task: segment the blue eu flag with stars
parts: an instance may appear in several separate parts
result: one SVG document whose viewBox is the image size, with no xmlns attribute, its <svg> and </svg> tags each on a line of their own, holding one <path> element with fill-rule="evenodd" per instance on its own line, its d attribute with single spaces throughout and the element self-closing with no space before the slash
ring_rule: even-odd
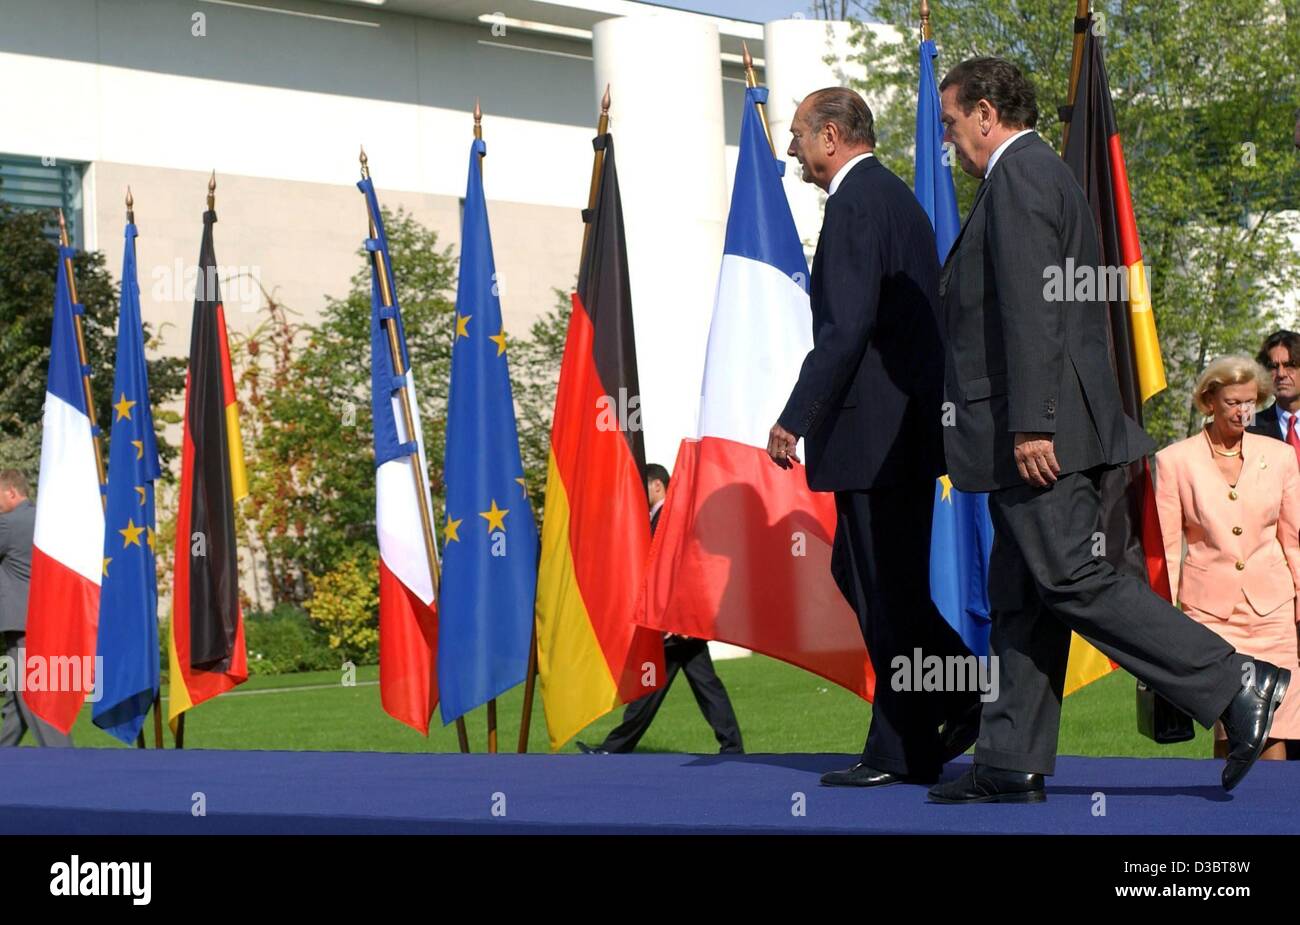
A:
<svg viewBox="0 0 1300 925">
<path fill-rule="evenodd" d="M 97 649 L 102 673 L 98 679 L 100 698 L 93 706 L 93 723 L 126 744 L 133 743 L 159 690 L 159 656 L 156 573 L 155 486 L 160 470 L 148 389 L 135 253 L 136 226 L 130 222 L 126 226 L 112 406 L 105 528 Z"/>
<path fill-rule="evenodd" d="M 524 680 L 528 663 L 537 575 L 538 536 L 525 486 L 509 374 L 506 332 L 503 325 L 482 178 L 483 140 L 476 139 L 471 148 L 463 223 L 445 450 L 446 511 L 443 568 L 439 605 L 438 676 L 441 717 L 445 725 Z"/>
</svg>

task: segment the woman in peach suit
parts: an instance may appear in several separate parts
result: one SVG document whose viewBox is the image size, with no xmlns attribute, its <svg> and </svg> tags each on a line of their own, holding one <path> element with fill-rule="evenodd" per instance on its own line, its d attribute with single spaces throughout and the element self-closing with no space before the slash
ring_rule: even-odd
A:
<svg viewBox="0 0 1300 925">
<path fill-rule="evenodd" d="M 1157 502 L 1172 590 L 1185 613 L 1223 637 L 1240 651 L 1298 672 L 1297 589 L 1300 585 L 1300 471 L 1295 450 L 1288 443 L 1244 431 L 1257 406 L 1271 395 L 1271 381 L 1253 359 L 1232 356 L 1211 362 L 1196 385 L 1193 401 L 1208 420 L 1200 432 L 1157 453 Z M 1285 759 L 1285 739 L 1300 739 L 1300 684 L 1290 689 L 1277 713 L 1262 759 Z M 1227 754 L 1222 728 L 1216 723 L 1215 756 Z"/>
</svg>

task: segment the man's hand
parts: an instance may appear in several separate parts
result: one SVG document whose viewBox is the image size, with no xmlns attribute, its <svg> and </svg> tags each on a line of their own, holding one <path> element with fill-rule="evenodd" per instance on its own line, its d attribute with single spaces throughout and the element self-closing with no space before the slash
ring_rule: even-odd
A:
<svg viewBox="0 0 1300 925">
<path fill-rule="evenodd" d="M 800 462 L 795 451 L 799 437 L 785 430 L 779 423 L 773 425 L 769 433 L 769 439 L 767 450 L 769 457 L 779 466 L 784 469 L 791 469 L 791 462 Z"/>
<path fill-rule="evenodd" d="M 1037 487 L 1046 487 L 1055 482 L 1060 472 L 1060 467 L 1054 454 L 1053 435 L 1049 433 L 1016 433 L 1014 439 L 1014 454 L 1019 474 L 1026 482 Z"/>
</svg>

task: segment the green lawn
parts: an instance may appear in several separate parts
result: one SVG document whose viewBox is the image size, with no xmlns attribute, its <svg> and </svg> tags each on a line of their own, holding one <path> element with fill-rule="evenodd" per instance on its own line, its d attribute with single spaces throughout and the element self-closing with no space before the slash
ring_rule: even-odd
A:
<svg viewBox="0 0 1300 925">
<path fill-rule="evenodd" d="M 356 687 L 342 687 L 337 671 L 256 677 L 232 692 L 191 710 L 186 727 L 186 747 L 309 750 L 354 750 L 410 752 L 456 752 L 455 728 L 436 725 L 427 739 L 388 717 L 380 707 L 377 666 L 358 668 Z M 747 751 L 857 753 L 861 749 L 871 706 L 814 675 L 758 655 L 715 663 L 735 705 Z M 1199 729 L 1195 741 L 1175 746 L 1157 746 L 1135 732 L 1133 678 L 1119 670 L 1066 699 L 1060 741 L 1061 754 L 1099 755 L 1210 757 L 1211 733 Z M 698 710 L 684 676 L 679 676 L 653 726 L 641 742 L 640 751 L 711 753 L 718 745 Z M 500 699 L 498 706 L 500 748 L 504 751 L 516 748 L 522 700 L 522 685 Z M 91 724 L 88 705 L 73 730 L 76 744 L 83 747 L 124 747 Z M 472 751 L 486 750 L 486 708 L 467 716 Z M 529 749 L 537 753 L 548 750 L 540 696 L 536 697 Z M 595 722 L 577 737 L 595 744 L 620 720 L 621 709 Z M 152 717 L 145 727 L 152 745 Z M 563 750 L 576 750 L 571 742 Z"/>
</svg>

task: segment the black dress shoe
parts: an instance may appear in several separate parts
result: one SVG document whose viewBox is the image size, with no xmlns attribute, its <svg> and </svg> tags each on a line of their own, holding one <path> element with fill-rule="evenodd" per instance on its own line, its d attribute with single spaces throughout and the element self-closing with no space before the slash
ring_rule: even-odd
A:
<svg viewBox="0 0 1300 925">
<path fill-rule="evenodd" d="M 576 741 L 576 745 L 580 752 L 584 754 L 592 754 L 601 755 L 610 754 L 610 752 L 602 747 L 598 746 L 589 746 L 580 741 Z"/>
<path fill-rule="evenodd" d="M 880 770 L 860 762 L 847 769 L 828 772 L 820 777 L 821 785 L 830 786 L 876 787 L 897 783 L 933 783 L 934 777 L 919 778 Z"/>
<path fill-rule="evenodd" d="M 1253 662 L 1255 669 L 1254 682 L 1241 688 L 1220 718 L 1227 736 L 1228 758 L 1222 773 L 1222 787 L 1230 792 L 1244 777 L 1258 759 L 1267 742 L 1275 711 L 1282 701 L 1290 682 L 1290 671 L 1255 658 Z"/>
<path fill-rule="evenodd" d="M 1047 800 L 1042 774 L 1008 770 L 975 764 L 959 777 L 951 781 L 932 787 L 929 792 L 929 802 L 950 804 L 999 802 L 1008 803 L 1038 803 Z"/>
<path fill-rule="evenodd" d="M 941 761 L 946 764 L 963 754 L 976 743 L 979 733 L 983 702 L 977 700 L 960 714 L 946 721 L 940 732 L 940 753 Z"/>
</svg>

